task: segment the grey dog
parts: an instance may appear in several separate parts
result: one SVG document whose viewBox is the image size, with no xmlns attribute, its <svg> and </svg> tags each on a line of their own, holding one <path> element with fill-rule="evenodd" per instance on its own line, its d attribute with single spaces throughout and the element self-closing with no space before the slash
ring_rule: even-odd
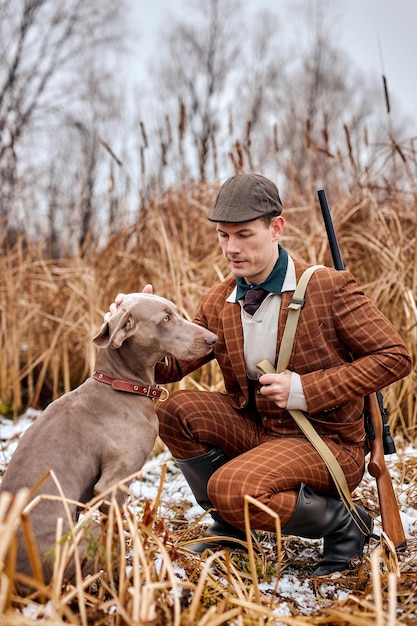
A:
<svg viewBox="0 0 417 626">
<path fill-rule="evenodd" d="M 140 470 L 152 451 L 158 431 L 158 424 L 153 399 L 162 399 L 166 391 L 154 384 L 154 369 L 157 362 L 168 355 L 183 359 L 192 359 L 207 355 L 212 350 L 217 338 L 213 333 L 184 319 L 171 301 L 152 294 L 134 293 L 125 296 L 117 311 L 107 319 L 93 341 L 99 347 L 94 374 L 77 388 L 51 403 L 23 435 L 11 460 L 1 485 L 1 490 L 15 494 L 23 487 L 32 489 L 44 475 L 52 470 L 65 496 L 72 517 L 75 521 L 79 513 L 79 503 L 86 503 Z M 42 496 L 31 509 L 29 516 L 41 558 L 44 581 L 48 584 L 52 578 L 57 520 L 63 518 L 63 534 L 71 529 L 67 514 L 55 480 L 49 474 L 33 496 Z M 16 571 L 33 576 L 24 541 L 20 532 Z M 93 563 L 82 553 L 83 575 L 92 571 Z M 65 571 L 66 580 L 74 577 L 74 558 Z M 120 506 L 126 497 L 125 491 L 117 489 L 117 501 Z"/>
</svg>

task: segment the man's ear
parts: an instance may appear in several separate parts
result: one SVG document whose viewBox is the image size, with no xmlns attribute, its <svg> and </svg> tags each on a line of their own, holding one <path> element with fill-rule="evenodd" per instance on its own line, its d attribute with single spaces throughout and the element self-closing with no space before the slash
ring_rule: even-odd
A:
<svg viewBox="0 0 417 626">
<path fill-rule="evenodd" d="M 277 216 L 272 219 L 271 225 L 273 230 L 273 237 L 275 241 L 278 241 L 282 235 L 284 230 L 285 223 L 285 219 L 281 216 Z"/>
<path fill-rule="evenodd" d="M 98 347 L 103 348 L 109 347 L 113 349 L 117 349 L 120 348 L 124 341 L 133 334 L 135 324 L 134 319 L 130 312 L 126 311 L 122 311 L 119 315 L 115 314 L 107 321 L 103 324 L 98 334 L 93 339 L 93 341 Z"/>
</svg>

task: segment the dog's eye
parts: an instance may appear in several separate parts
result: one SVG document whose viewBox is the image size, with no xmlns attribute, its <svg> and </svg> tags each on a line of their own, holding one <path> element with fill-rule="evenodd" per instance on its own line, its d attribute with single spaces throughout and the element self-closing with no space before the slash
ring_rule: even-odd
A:
<svg viewBox="0 0 417 626">
<path fill-rule="evenodd" d="M 167 313 L 163 319 L 164 322 L 168 322 L 170 319 L 170 317 Z"/>
</svg>

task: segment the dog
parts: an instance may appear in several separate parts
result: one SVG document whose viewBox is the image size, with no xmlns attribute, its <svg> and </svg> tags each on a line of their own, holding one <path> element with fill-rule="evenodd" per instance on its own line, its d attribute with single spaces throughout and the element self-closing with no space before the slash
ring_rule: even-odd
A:
<svg viewBox="0 0 417 626">
<path fill-rule="evenodd" d="M 4 475 L 0 490 L 15 494 L 22 488 L 33 489 L 43 477 L 47 477 L 33 495 L 38 501 L 30 510 L 29 516 L 41 561 L 44 583 L 49 584 L 52 578 L 57 523 L 58 517 L 63 519 L 63 536 L 71 530 L 68 511 L 75 522 L 80 512 L 80 503 L 85 504 L 140 471 L 152 451 L 158 432 L 158 422 L 153 399 L 162 399 L 167 392 L 164 388 L 154 385 L 154 371 L 156 363 L 167 356 L 188 360 L 205 356 L 211 352 L 217 339 L 216 335 L 206 329 L 184 319 L 171 301 L 153 294 L 133 293 L 125 295 L 117 311 L 108 317 L 93 340 L 98 349 L 94 372 L 86 381 L 50 404 L 23 435 Z M 21 531 L 19 531 L 16 571 L 34 577 Z M 95 563 L 81 554 L 82 572 L 83 576 L 94 571 Z M 65 570 L 65 579 L 71 581 L 75 575 L 75 566 L 73 558 Z M 120 507 L 127 496 L 123 490 L 117 489 L 116 501 Z M 65 497 L 65 506 L 58 487 L 57 481 Z"/>
</svg>

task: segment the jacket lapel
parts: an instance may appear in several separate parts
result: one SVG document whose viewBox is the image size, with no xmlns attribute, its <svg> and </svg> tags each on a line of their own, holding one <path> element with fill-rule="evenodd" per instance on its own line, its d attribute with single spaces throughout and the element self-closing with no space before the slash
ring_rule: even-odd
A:
<svg viewBox="0 0 417 626">
<path fill-rule="evenodd" d="M 230 359 L 232 369 L 236 377 L 240 387 L 246 396 L 248 395 L 248 384 L 244 359 L 243 344 L 243 333 L 241 321 L 241 308 L 239 304 L 226 302 L 223 311 L 223 322 L 224 336 L 227 352 Z"/>
<path fill-rule="evenodd" d="M 241 309 L 239 304 L 226 302 L 223 311 L 223 328 L 226 347 L 232 369 L 236 377 L 242 392 L 248 397 L 249 392 L 244 359 L 243 344 L 243 333 L 241 321 Z M 279 350 L 288 314 L 288 307 L 294 292 L 292 291 L 287 291 L 282 293 L 281 298 L 281 303 L 279 315 L 279 324 L 275 359 L 277 360 Z M 295 262 L 297 281 L 305 268 L 302 264 Z"/>
</svg>

